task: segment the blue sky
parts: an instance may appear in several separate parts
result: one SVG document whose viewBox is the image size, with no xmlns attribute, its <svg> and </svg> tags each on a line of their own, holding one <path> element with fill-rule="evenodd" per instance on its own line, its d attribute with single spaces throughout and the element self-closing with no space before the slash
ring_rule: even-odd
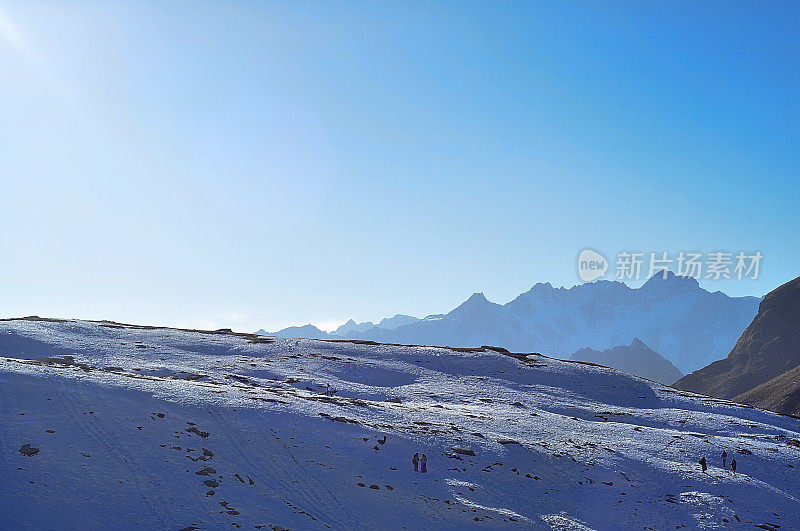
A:
<svg viewBox="0 0 800 531">
<path fill-rule="evenodd" d="M 503 303 L 540 281 L 568 287 L 578 282 L 575 263 L 579 250 L 591 246 L 612 258 L 620 251 L 760 251 L 764 256 L 759 280 L 701 281 L 702 286 L 734 295 L 761 295 L 800 274 L 800 98 L 800 4 L 788 2 L 529 2 L 123 2 L 0 2 L 0 315 L 42 315 L 244 330 L 311 322 L 327 328 L 350 317 L 370 321 L 399 312 L 420 316 L 449 310 L 478 290 Z"/>
</svg>

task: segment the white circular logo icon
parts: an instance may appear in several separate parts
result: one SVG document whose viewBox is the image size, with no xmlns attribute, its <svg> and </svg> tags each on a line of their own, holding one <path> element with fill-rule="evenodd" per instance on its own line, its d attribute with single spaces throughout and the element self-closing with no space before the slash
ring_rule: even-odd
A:
<svg viewBox="0 0 800 531">
<path fill-rule="evenodd" d="M 603 277 L 608 269 L 608 261 L 602 254 L 590 249 L 583 249 L 578 256 L 578 274 L 581 280 L 585 282 L 589 282 Z"/>
</svg>

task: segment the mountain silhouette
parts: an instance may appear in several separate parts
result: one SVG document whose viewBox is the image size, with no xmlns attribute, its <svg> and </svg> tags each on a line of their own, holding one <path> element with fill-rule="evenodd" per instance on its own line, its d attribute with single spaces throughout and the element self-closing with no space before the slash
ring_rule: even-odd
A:
<svg viewBox="0 0 800 531">
<path fill-rule="evenodd" d="M 515 352 L 539 352 L 564 359 L 585 346 L 600 351 L 621 345 L 628 345 L 637 337 L 675 365 L 683 373 L 691 372 L 725 356 L 758 311 L 758 297 L 730 297 L 721 292 L 709 292 L 701 288 L 694 278 L 677 276 L 669 271 L 665 279 L 659 272 L 638 289 L 631 288 L 619 281 L 600 281 L 577 285 L 570 288 L 556 288 L 548 283 L 539 283 L 503 306 L 490 301 L 481 293 L 476 293 L 449 313 L 433 315 L 392 329 L 374 327 L 365 331 L 325 337 L 357 339 L 395 343 L 471 347 L 486 345 L 500 346 Z M 276 333 L 281 337 L 299 337 L 300 329 L 292 328 Z"/>
<path fill-rule="evenodd" d="M 413 323 L 419 321 L 420 319 L 412 316 L 401 314 L 397 314 L 390 318 L 385 318 L 380 321 L 376 326 L 382 329 L 388 329 L 388 330 L 397 328 L 401 326 Z"/>
<path fill-rule="evenodd" d="M 625 373 L 641 377 L 667 385 L 671 385 L 684 375 L 673 364 L 651 349 L 636 337 L 629 346 L 619 346 L 601 351 L 585 348 L 574 353 L 570 358 L 572 360 L 589 362 L 614 368 Z"/>
<path fill-rule="evenodd" d="M 375 326 L 372 322 L 356 323 L 352 318 L 344 324 L 339 327 L 332 333 L 338 335 L 343 335 L 354 332 L 363 332 Z"/>
<path fill-rule="evenodd" d="M 268 333 L 261 330 L 257 333 L 265 335 L 274 335 L 279 337 L 294 338 L 323 339 L 330 337 L 328 333 L 319 329 L 313 325 L 309 324 L 302 326 L 289 327 L 273 334 Z"/>
</svg>

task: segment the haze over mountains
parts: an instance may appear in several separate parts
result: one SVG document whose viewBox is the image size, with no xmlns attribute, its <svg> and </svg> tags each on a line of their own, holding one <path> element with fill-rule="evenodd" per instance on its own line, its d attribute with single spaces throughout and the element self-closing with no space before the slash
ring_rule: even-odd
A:
<svg viewBox="0 0 800 531">
<path fill-rule="evenodd" d="M 364 329 L 353 322 L 330 334 L 310 325 L 286 328 L 272 335 L 280 337 L 300 337 L 316 339 L 339 338 L 370 340 L 395 343 L 468 347 L 486 345 L 500 346 L 516 352 L 539 352 L 564 359 L 581 348 L 603 350 L 630 343 L 638 338 L 673 364 L 683 373 L 691 372 L 725 356 L 757 312 L 760 299 L 756 297 L 730 297 L 723 293 L 705 291 L 694 278 L 677 276 L 669 271 L 665 279 L 660 272 L 639 288 L 631 288 L 621 282 L 603 281 L 577 285 L 570 288 L 555 288 L 548 283 L 540 283 L 504 305 L 489 302 L 482 293 L 477 293 L 449 313 L 433 315 L 394 327 L 376 326 Z"/>
<path fill-rule="evenodd" d="M 686 376 L 674 384 L 680 388 L 722 398 L 726 398 L 782 413 L 800 415 L 800 276 L 770 292 L 761 302 L 758 314 L 741 336 L 728 356 Z"/>
<path fill-rule="evenodd" d="M 377 325 L 371 322 L 357 323 L 352 319 L 349 320 L 334 331 L 330 332 L 323 331 L 313 325 L 297 326 L 285 328 L 278 332 L 271 334 L 262 329 L 256 332 L 257 334 L 274 335 L 278 337 L 295 338 L 323 339 L 330 338 L 350 338 L 354 334 L 366 332 L 374 328 L 386 330 L 390 330 L 419 321 L 419 318 L 401 314 L 396 314 L 394 317 L 382 319 Z"/>
<path fill-rule="evenodd" d="M 670 362 L 651 349 L 637 338 L 628 346 L 618 346 L 602 351 L 586 348 L 577 351 L 570 358 L 571 360 L 589 362 L 614 368 L 625 373 L 641 377 L 670 386 L 684 375 Z"/>
</svg>

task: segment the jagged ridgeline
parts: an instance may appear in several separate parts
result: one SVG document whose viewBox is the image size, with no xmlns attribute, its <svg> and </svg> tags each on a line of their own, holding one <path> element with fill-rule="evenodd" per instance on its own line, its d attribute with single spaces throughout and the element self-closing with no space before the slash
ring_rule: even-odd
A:
<svg viewBox="0 0 800 531">
<path fill-rule="evenodd" d="M 709 292 L 701 288 L 694 278 L 676 276 L 670 272 L 665 280 L 660 273 L 635 290 L 620 282 L 601 281 L 564 288 L 554 288 L 548 283 L 535 285 L 532 289 L 504 305 L 489 302 L 482 294 L 476 294 L 447 314 L 432 315 L 420 320 L 403 315 L 407 322 L 398 326 L 360 326 L 353 322 L 329 334 L 309 325 L 284 329 L 273 334 L 279 337 L 328 338 L 352 338 L 394 343 L 470 347 L 484 345 L 496 345 L 518 352 L 539 352 L 552 356 L 566 358 L 580 349 L 587 348 L 601 351 L 623 345 L 630 345 L 636 337 L 679 369 L 681 373 L 688 373 L 726 356 L 738 338 L 757 313 L 760 299 L 756 297 L 730 297 L 721 292 Z"/>
</svg>

